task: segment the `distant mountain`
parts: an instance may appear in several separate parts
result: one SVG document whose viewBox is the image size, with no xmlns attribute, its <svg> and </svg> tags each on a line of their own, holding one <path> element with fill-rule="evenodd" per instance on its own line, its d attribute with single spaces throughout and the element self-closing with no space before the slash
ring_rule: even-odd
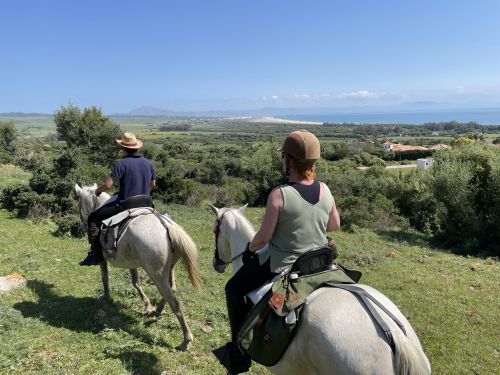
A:
<svg viewBox="0 0 500 375">
<path fill-rule="evenodd" d="M 146 106 L 142 106 L 127 113 L 127 115 L 138 116 L 174 116 L 179 115 L 179 112 L 174 111 L 166 110 L 159 108 L 152 107 Z"/>
</svg>

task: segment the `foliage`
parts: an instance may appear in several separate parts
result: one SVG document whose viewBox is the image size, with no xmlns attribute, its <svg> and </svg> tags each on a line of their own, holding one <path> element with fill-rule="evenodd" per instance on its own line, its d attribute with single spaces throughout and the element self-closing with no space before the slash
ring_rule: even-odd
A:
<svg viewBox="0 0 500 375">
<path fill-rule="evenodd" d="M 162 132 L 173 131 L 186 131 L 191 129 L 192 125 L 188 124 L 174 124 L 170 125 L 163 125 L 158 128 L 158 130 Z"/>
<path fill-rule="evenodd" d="M 444 236 L 451 244 L 461 244 L 465 251 L 476 252 L 488 246 L 497 246 L 500 241 L 500 229 L 498 225 L 500 217 L 500 150 L 486 145 L 474 144 L 468 144 L 446 152 L 441 152 L 436 155 L 432 171 L 431 188 L 437 200 L 444 206 L 446 213 L 443 223 Z"/>
<path fill-rule="evenodd" d="M 454 147 L 459 147 L 472 144 L 476 142 L 475 141 L 472 137 L 466 136 L 460 136 L 458 137 L 450 144 Z"/>
<path fill-rule="evenodd" d="M 55 219 L 55 223 L 57 227 L 56 231 L 54 233 L 55 236 L 66 236 L 79 237 L 83 234 L 80 231 L 80 219 L 78 215 L 74 214 L 70 214 Z"/>
<path fill-rule="evenodd" d="M 69 104 L 67 107 L 62 106 L 54 115 L 54 120 L 58 134 L 60 139 L 65 141 L 69 148 L 78 150 L 93 162 L 104 163 L 109 165 L 115 160 L 117 151 L 115 140 L 121 137 L 122 133 L 120 126 L 107 117 L 103 115 L 101 109 L 94 106 L 84 108 L 83 111 L 73 104 Z"/>
<path fill-rule="evenodd" d="M 340 214 L 342 219 L 342 226 L 349 230 L 354 226 L 376 230 L 388 230 L 394 227 L 405 227 L 405 221 L 398 215 L 398 211 L 391 200 L 380 194 L 373 194 L 369 196 L 356 196 L 342 197 L 337 200 Z"/>
<path fill-rule="evenodd" d="M 0 150 L 2 149 L 8 152 L 14 152 L 15 148 L 14 143 L 17 138 L 19 133 L 17 127 L 13 121 L 0 121 Z"/>
</svg>

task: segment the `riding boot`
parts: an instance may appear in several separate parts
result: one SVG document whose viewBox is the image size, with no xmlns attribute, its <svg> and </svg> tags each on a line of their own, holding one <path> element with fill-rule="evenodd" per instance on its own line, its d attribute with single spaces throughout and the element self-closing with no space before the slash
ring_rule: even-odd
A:
<svg viewBox="0 0 500 375">
<path fill-rule="evenodd" d="M 79 263 L 82 266 L 87 266 L 100 265 L 104 260 L 102 252 L 102 246 L 100 242 L 99 236 L 93 237 L 92 235 L 89 235 L 90 249 L 85 259 Z M 88 233 L 90 234 L 90 229 Z"/>
<path fill-rule="evenodd" d="M 228 316 L 231 332 L 231 342 L 226 343 L 226 352 L 229 360 L 230 366 L 229 370 L 231 374 L 237 374 L 247 372 L 251 365 L 251 359 L 248 354 L 241 351 L 237 344 L 237 335 L 245 320 L 250 309 L 243 297 L 238 297 L 226 289 L 226 297 Z"/>
</svg>

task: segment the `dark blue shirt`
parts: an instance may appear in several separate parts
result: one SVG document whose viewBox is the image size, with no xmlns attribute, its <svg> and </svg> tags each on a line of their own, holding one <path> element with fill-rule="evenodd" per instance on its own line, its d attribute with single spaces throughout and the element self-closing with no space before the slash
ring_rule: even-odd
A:
<svg viewBox="0 0 500 375">
<path fill-rule="evenodd" d="M 156 172 L 152 164 L 149 160 L 138 154 L 134 154 L 126 156 L 117 162 L 117 164 L 112 168 L 111 175 L 113 179 L 119 182 L 119 190 L 118 199 L 121 201 L 136 195 L 150 195 L 151 190 L 150 183 L 152 180 L 156 179 Z"/>
</svg>

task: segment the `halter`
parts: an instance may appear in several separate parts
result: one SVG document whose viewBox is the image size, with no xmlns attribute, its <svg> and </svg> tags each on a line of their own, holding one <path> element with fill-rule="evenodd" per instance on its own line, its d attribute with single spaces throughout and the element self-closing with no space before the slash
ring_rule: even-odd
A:
<svg viewBox="0 0 500 375">
<path fill-rule="evenodd" d="M 217 223 L 214 229 L 215 241 L 215 247 L 213 261 L 213 266 L 216 271 L 220 273 L 224 272 L 225 268 L 235 260 L 243 255 L 244 251 L 237 255 L 233 257 L 227 262 L 221 259 L 219 255 L 218 246 L 218 239 L 220 232 L 220 226 L 224 217 L 226 213 L 231 211 L 231 209 L 226 209 L 220 217 L 221 218 L 217 217 Z"/>
</svg>

